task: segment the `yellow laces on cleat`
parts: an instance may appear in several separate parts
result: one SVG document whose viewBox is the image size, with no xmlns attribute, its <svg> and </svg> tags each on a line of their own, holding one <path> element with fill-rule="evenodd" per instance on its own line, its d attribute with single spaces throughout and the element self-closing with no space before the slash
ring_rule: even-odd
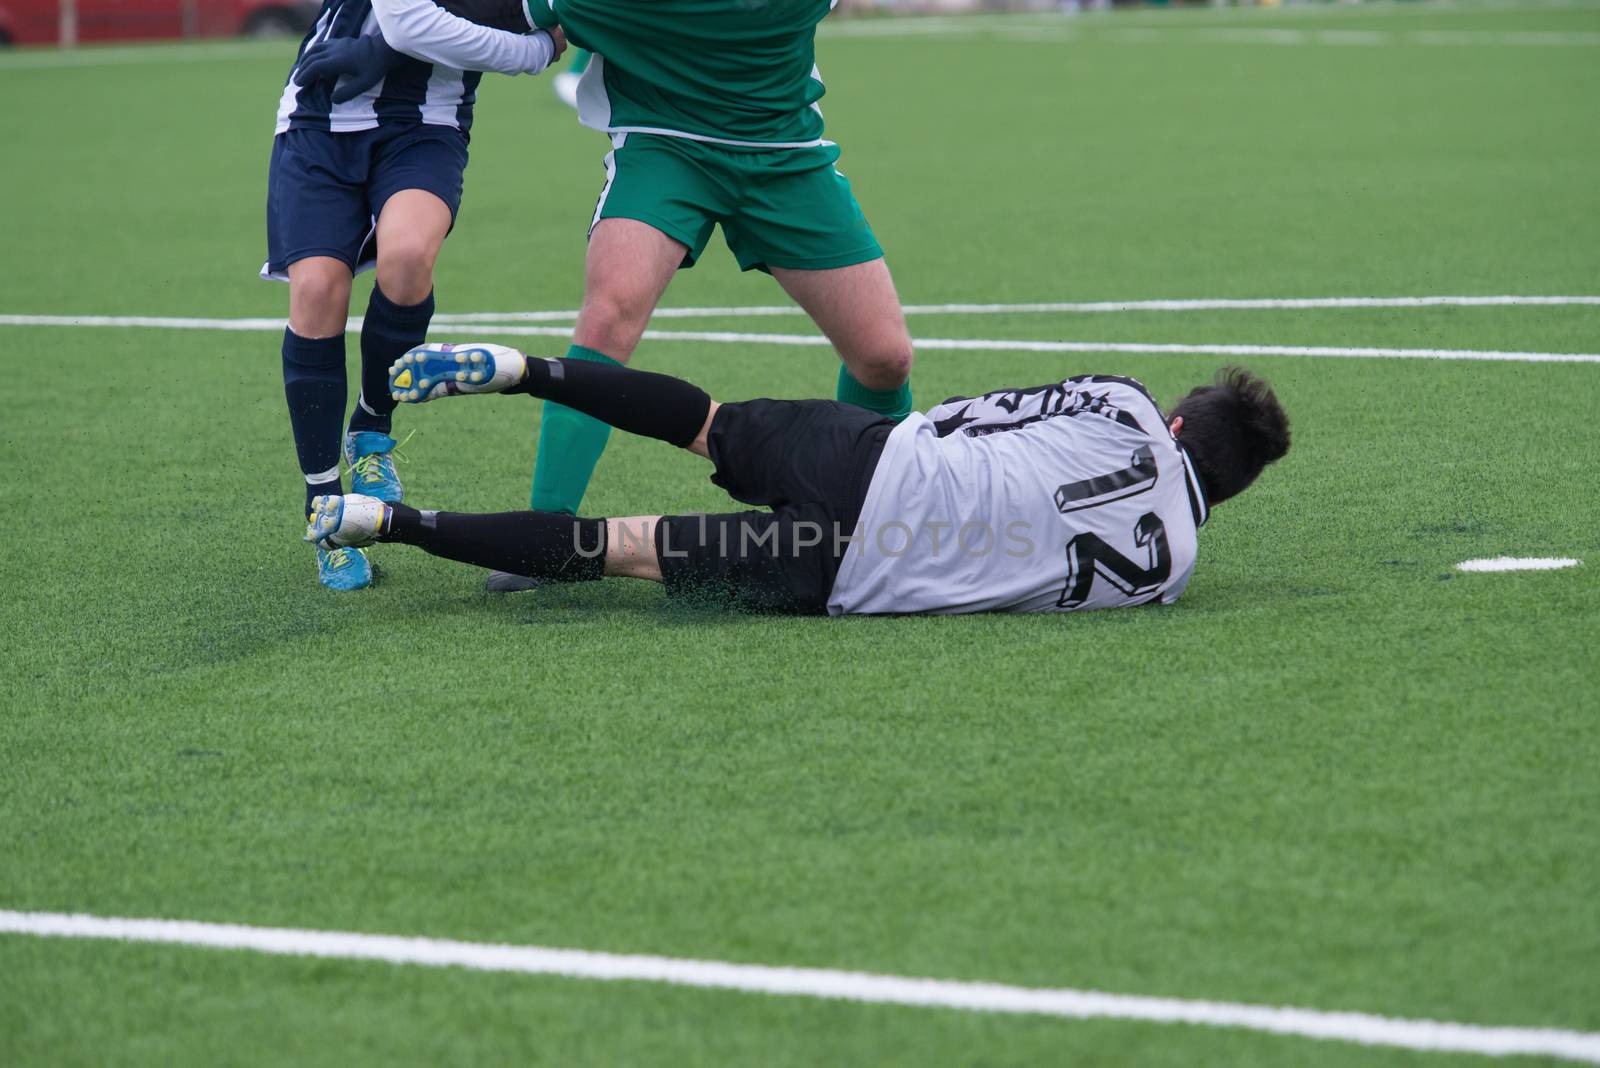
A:
<svg viewBox="0 0 1600 1068">
<path fill-rule="evenodd" d="M 384 454 L 380 453 L 372 453 L 361 457 L 351 464 L 349 470 L 351 474 L 359 476 L 364 479 L 373 480 L 383 477 L 382 462 Z"/>
<path fill-rule="evenodd" d="M 409 458 L 401 451 L 418 431 L 414 429 L 388 453 L 371 453 L 361 457 L 347 466 L 347 473 L 359 476 L 364 479 L 374 480 L 382 477 L 381 467 L 384 456 L 388 456 L 401 463 L 409 463 Z"/>
</svg>

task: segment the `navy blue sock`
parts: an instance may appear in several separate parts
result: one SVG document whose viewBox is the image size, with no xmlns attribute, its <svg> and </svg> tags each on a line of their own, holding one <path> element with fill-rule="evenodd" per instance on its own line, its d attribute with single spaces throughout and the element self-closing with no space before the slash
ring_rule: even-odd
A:
<svg viewBox="0 0 1600 1068">
<path fill-rule="evenodd" d="M 408 350 L 423 343 L 435 306 L 432 292 L 418 304 L 405 306 L 395 304 L 374 284 L 361 329 L 361 394 L 349 423 L 349 432 L 373 431 L 388 434 L 391 428 L 391 417 L 396 404 L 389 392 L 388 376 L 391 365 Z"/>
<path fill-rule="evenodd" d="M 339 467 L 346 396 L 345 339 L 342 333 L 334 337 L 315 339 L 302 338 L 286 328 L 282 345 L 282 358 L 286 398 L 300 467 L 305 477 L 307 512 L 313 497 L 319 494 L 340 494 Z"/>
</svg>

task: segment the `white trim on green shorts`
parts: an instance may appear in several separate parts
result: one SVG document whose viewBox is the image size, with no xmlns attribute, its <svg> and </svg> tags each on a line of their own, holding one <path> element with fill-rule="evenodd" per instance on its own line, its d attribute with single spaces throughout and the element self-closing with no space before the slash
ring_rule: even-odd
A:
<svg viewBox="0 0 1600 1068">
<path fill-rule="evenodd" d="M 612 134 L 613 149 L 605 155 L 604 161 L 606 180 L 599 196 L 589 230 L 590 235 L 601 219 L 602 213 L 616 176 L 615 152 L 623 147 L 627 137 L 626 133 Z"/>
</svg>

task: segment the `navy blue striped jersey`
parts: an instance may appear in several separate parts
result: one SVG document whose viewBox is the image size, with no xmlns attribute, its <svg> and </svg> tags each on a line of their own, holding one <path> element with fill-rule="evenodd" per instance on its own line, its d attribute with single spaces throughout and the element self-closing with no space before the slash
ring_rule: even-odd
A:
<svg viewBox="0 0 1600 1068">
<path fill-rule="evenodd" d="M 325 0 L 318 18 L 302 42 L 279 102 L 275 132 L 304 128 L 347 133 L 392 124 L 431 124 L 469 130 L 481 71 L 513 74 L 542 72 L 553 57 L 554 47 L 548 33 L 513 33 L 464 20 L 430 0 Z M 296 78 L 305 50 L 324 40 L 381 35 L 390 46 L 407 57 L 371 89 L 346 103 L 332 103 L 333 83 L 324 80 L 305 87 Z"/>
</svg>

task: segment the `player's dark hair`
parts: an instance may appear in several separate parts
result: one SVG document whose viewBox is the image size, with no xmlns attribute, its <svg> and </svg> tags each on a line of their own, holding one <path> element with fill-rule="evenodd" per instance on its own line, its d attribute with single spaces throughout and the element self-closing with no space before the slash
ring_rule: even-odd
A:
<svg viewBox="0 0 1600 1068">
<path fill-rule="evenodd" d="M 1210 507 L 1237 495 L 1256 479 L 1266 464 L 1276 461 L 1287 452 L 1291 441 L 1288 417 L 1266 381 L 1237 366 L 1219 369 L 1213 384 L 1194 388 L 1171 409 L 1168 417 L 1183 417 L 1178 439 L 1189 454 Z"/>
</svg>

